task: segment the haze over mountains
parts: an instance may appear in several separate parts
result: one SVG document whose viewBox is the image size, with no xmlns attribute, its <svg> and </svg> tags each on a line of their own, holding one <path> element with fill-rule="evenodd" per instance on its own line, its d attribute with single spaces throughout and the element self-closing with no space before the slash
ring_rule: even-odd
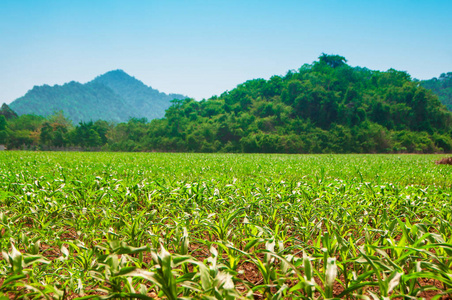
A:
<svg viewBox="0 0 452 300">
<path fill-rule="evenodd" d="M 34 87 L 23 96 L 12 102 L 9 106 L 20 115 L 27 114 L 33 114 L 45 116 L 61 111 L 75 124 L 81 121 L 91 121 L 102 120 L 118 122 L 126 122 L 131 118 L 146 118 L 150 120 L 164 117 L 165 111 L 171 104 L 170 100 L 187 98 L 180 94 L 166 94 L 152 88 L 121 70 L 115 70 L 106 73 L 85 84 L 73 81 L 62 85 L 50 86 L 46 85 Z"/>
</svg>

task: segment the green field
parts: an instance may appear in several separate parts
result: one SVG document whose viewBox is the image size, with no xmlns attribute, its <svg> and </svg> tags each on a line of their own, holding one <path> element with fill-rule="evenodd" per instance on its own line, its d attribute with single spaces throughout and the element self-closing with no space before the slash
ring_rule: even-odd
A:
<svg viewBox="0 0 452 300">
<path fill-rule="evenodd" d="M 262 299 L 387 299 L 392 298 L 405 299 L 438 298 L 452 294 L 452 166 L 433 164 L 441 155 L 252 155 L 230 154 L 88 153 L 16 152 L 0 152 L 0 246 L 3 254 L 0 263 L 0 298 L 50 298 L 54 299 L 91 298 L 163 298 L 232 299 L 240 297 Z"/>
</svg>

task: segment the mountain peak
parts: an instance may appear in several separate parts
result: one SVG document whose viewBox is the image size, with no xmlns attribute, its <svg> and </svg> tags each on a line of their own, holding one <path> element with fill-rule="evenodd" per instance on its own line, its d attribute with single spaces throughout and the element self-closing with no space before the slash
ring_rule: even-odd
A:
<svg viewBox="0 0 452 300">
<path fill-rule="evenodd" d="M 133 79 L 134 80 L 139 81 L 139 80 L 132 76 L 126 73 L 124 70 L 120 69 L 116 69 L 116 70 L 109 71 L 103 74 L 96 77 L 93 81 L 96 81 L 100 79 L 107 79 L 112 80 L 110 79 L 117 80 L 125 80 L 123 79 L 129 80 Z"/>
<path fill-rule="evenodd" d="M 120 69 L 114 69 L 116 70 L 112 70 L 105 73 L 105 74 L 110 73 L 123 73 L 127 74 L 124 70 Z"/>
<path fill-rule="evenodd" d="M 115 69 L 117 70 L 112 70 L 105 73 L 97 77 L 106 76 L 116 75 L 118 76 L 122 76 L 126 75 L 124 76 L 132 77 L 123 70 L 121 69 Z"/>
<path fill-rule="evenodd" d="M 150 88 L 146 84 L 132 76 L 128 74 L 124 71 L 120 69 L 110 71 L 98 76 L 90 82 L 93 83 L 102 84 L 112 89 L 113 91 L 118 92 L 118 88 L 124 87 L 138 89 L 145 89 Z"/>
</svg>

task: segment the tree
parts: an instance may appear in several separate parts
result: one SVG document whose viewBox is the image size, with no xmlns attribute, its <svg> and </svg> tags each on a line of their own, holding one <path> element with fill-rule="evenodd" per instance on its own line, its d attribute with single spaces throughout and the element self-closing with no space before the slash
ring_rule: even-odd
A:
<svg viewBox="0 0 452 300">
<path fill-rule="evenodd" d="M 91 128 L 88 132 L 87 145 L 89 147 L 96 147 L 101 146 L 102 142 L 102 140 L 98 132 Z"/>
<path fill-rule="evenodd" d="M 0 144 L 4 144 L 7 142 L 8 136 L 8 128 L 6 119 L 4 115 L 0 115 Z"/>
<path fill-rule="evenodd" d="M 333 68 L 336 68 L 340 66 L 345 65 L 347 61 L 345 58 L 345 57 L 337 55 L 329 55 L 324 53 L 323 52 L 321 56 L 319 56 L 319 62 L 322 63 L 323 63 Z"/>
<path fill-rule="evenodd" d="M 54 131 L 53 146 L 59 147 L 63 147 L 66 146 L 67 143 L 66 132 L 65 128 L 59 127 Z"/>
<path fill-rule="evenodd" d="M 0 130 L 6 130 L 7 128 L 7 121 L 4 115 L 0 115 Z"/>
<path fill-rule="evenodd" d="M 41 128 L 40 139 L 40 143 L 43 145 L 49 146 L 52 144 L 53 138 L 53 129 L 49 122 L 47 121 L 46 121 Z"/>
</svg>

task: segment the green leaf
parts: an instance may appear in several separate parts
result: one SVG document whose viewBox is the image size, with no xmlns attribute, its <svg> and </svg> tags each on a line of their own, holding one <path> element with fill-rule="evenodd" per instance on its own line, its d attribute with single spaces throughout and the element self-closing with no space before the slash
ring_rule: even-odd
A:
<svg viewBox="0 0 452 300">
<path fill-rule="evenodd" d="M 2 286 L 3 286 L 15 281 L 21 281 L 19 280 L 23 279 L 27 277 L 26 275 L 22 274 L 23 275 L 18 275 L 8 276 L 3 282 Z"/>
</svg>

